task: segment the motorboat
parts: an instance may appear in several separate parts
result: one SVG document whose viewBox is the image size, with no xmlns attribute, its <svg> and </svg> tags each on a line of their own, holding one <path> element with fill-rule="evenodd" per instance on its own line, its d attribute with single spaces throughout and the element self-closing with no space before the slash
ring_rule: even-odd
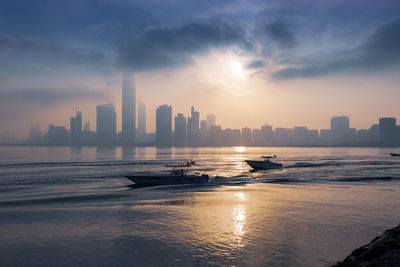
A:
<svg viewBox="0 0 400 267">
<path fill-rule="evenodd" d="M 126 175 L 125 177 L 135 183 L 136 185 L 141 186 L 167 185 L 184 184 L 193 184 L 204 183 L 209 180 L 209 176 L 206 174 L 201 174 L 197 173 L 191 174 L 187 174 L 187 170 L 183 167 L 190 167 L 195 164 L 185 164 L 187 165 L 178 164 L 173 167 L 169 174 L 149 175 Z"/>
<path fill-rule="evenodd" d="M 272 156 L 264 156 L 260 157 L 264 160 L 245 160 L 246 163 L 255 170 L 260 170 L 279 169 L 283 167 L 282 163 L 276 162 L 276 155 Z"/>
<path fill-rule="evenodd" d="M 394 157 L 400 156 L 400 153 L 390 153 L 391 156 L 396 156 Z"/>
<path fill-rule="evenodd" d="M 190 167 L 194 166 L 196 163 L 196 162 L 191 160 L 187 160 L 185 161 L 180 163 L 174 164 L 166 164 L 165 167 L 181 168 Z"/>
</svg>

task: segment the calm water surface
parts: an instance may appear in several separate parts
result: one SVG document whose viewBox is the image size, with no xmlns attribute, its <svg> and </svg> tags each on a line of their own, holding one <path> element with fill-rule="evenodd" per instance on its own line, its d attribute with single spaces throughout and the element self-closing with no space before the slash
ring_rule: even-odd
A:
<svg viewBox="0 0 400 267">
<path fill-rule="evenodd" d="M 41 266 L 45 265 L 58 266 L 146 266 L 208 265 L 253 266 L 320 266 L 340 260 L 355 248 L 366 243 L 386 229 L 400 223 L 400 159 L 389 156 L 393 149 L 364 148 L 210 148 L 188 149 L 37 147 L 0 147 L 0 266 Z M 163 166 L 184 159 L 191 159 L 197 162 L 192 172 L 208 173 L 212 179 L 204 185 L 183 185 L 134 188 L 124 175 L 135 173 L 162 173 L 169 170 Z M 250 172 L 244 160 L 277 153 L 285 167 L 281 170 Z"/>
</svg>

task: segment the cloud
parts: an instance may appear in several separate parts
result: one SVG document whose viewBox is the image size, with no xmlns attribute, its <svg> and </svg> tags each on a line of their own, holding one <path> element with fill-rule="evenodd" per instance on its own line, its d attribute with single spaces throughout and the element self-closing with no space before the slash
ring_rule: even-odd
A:
<svg viewBox="0 0 400 267">
<path fill-rule="evenodd" d="M 272 79 L 287 79 L 311 77 L 319 76 L 334 72 L 371 72 L 395 69 L 399 69 L 400 65 L 400 18 L 396 20 L 386 23 L 376 28 L 361 44 L 354 48 L 321 56 L 307 56 L 294 62 L 296 64 L 300 63 L 300 66 L 292 67 L 287 67 L 272 73 Z"/>
<path fill-rule="evenodd" d="M 77 100 L 85 100 L 94 99 L 100 100 L 105 98 L 104 94 L 100 92 L 82 88 L 69 90 L 51 89 L 37 88 L 39 89 L 17 89 L 0 91 L 0 103 L 22 102 L 26 102 L 35 103 L 42 105 L 47 105 L 56 104 L 62 102 L 67 102 Z"/>
<path fill-rule="evenodd" d="M 137 38 L 129 40 L 121 45 L 118 52 L 118 61 L 122 66 L 130 68 L 136 71 L 143 71 L 161 68 L 181 66 L 189 63 L 192 56 L 206 52 L 213 48 L 236 46 L 244 50 L 249 51 L 253 50 L 253 45 L 243 28 L 236 24 L 225 22 L 211 22 L 209 23 L 194 23 L 176 27 L 162 27 L 150 28 L 146 30 Z"/>
<path fill-rule="evenodd" d="M 1 33 L 0 34 L 0 58 L 9 63 L 17 63 L 19 62 L 24 63 L 28 61 L 30 63 L 38 63 L 47 65 L 58 64 L 77 64 L 92 65 L 96 66 L 100 65 L 105 66 L 109 65 L 110 63 L 106 55 L 103 53 L 95 51 L 69 48 L 65 46 L 56 45 L 41 39 L 23 38 L 17 38 Z"/>
<path fill-rule="evenodd" d="M 294 45 L 295 43 L 294 33 L 291 25 L 289 22 L 282 20 L 275 20 L 277 21 L 270 22 L 263 25 L 263 29 L 269 38 L 267 39 L 269 40 L 277 43 L 286 47 L 290 47 Z"/>
<path fill-rule="evenodd" d="M 263 60 L 254 60 L 252 61 L 245 66 L 246 69 L 257 69 L 264 68 L 266 66 L 266 62 Z"/>
</svg>

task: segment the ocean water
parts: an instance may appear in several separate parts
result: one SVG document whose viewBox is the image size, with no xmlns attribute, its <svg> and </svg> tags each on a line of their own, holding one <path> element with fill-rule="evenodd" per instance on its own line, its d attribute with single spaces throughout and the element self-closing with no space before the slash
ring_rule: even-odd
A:
<svg viewBox="0 0 400 267">
<path fill-rule="evenodd" d="M 381 148 L 204 148 L 158 149 L 154 148 L 36 147 L 0 147 L 0 266 L 244 266 L 321 266 L 339 261 L 357 247 L 367 243 L 385 230 L 400 223 L 400 159 L 388 154 L 396 149 Z M 209 182 L 201 185 L 179 185 L 136 188 L 123 176 L 127 174 L 163 173 L 169 170 L 163 165 L 185 159 L 195 160 L 197 164 L 192 168 L 193 172 L 207 173 L 211 177 Z M 244 160 L 275 154 L 284 165 L 284 169 L 267 171 L 251 172 Z"/>
</svg>

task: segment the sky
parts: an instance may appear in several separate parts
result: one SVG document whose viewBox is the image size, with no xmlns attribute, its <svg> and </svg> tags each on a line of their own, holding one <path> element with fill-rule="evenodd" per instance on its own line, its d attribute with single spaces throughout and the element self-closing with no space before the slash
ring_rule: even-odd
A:
<svg viewBox="0 0 400 267">
<path fill-rule="evenodd" d="M 134 73 L 138 100 L 146 103 L 148 131 L 155 130 L 155 110 L 158 105 L 172 104 L 173 114 L 182 113 L 189 115 L 191 105 L 200 112 L 200 119 L 205 119 L 206 114 L 216 114 L 217 122 L 225 128 L 257 128 L 266 123 L 275 127 L 307 126 L 312 129 L 329 128 L 331 116 L 346 115 L 350 117 L 350 127 L 368 128 L 382 116 L 400 117 L 399 101 L 400 97 L 400 1 L 353 0 L 289 0 L 285 1 L 247 0 L 206 0 L 202 1 L 180 0 L 173 1 L 153 0 L 142 1 L 102 0 L 2 0 L 0 4 L 0 132 L 17 132 L 19 136 L 26 136 L 30 123 L 39 123 L 42 131 L 46 131 L 49 124 L 68 126 L 75 107 L 82 110 L 84 122 L 89 121 L 94 131 L 96 105 L 110 103 L 116 106 L 118 125 L 120 131 L 122 73 Z"/>
</svg>

